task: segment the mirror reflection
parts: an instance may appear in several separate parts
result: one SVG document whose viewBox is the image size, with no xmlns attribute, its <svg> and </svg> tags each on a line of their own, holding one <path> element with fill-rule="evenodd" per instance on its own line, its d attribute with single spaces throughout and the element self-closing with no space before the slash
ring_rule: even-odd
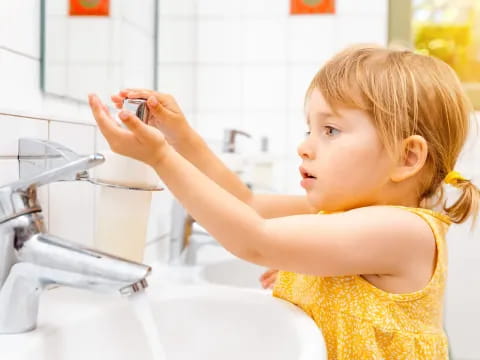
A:
<svg viewBox="0 0 480 360">
<path fill-rule="evenodd" d="M 108 96 L 126 86 L 151 88 L 155 87 L 155 26 L 156 0 L 145 0 L 138 2 L 119 0 L 110 0 L 107 15 L 94 16 L 72 14 L 72 6 L 66 1 L 42 0 L 42 50 L 43 54 L 42 75 L 42 87 L 45 92 L 84 101 L 86 100 L 86 94 L 94 89 L 100 96 Z"/>
</svg>

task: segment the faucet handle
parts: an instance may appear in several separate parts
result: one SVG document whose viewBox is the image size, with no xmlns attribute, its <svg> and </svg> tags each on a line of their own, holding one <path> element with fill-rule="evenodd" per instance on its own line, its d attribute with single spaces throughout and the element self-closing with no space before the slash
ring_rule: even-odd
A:
<svg viewBox="0 0 480 360">
<path fill-rule="evenodd" d="M 250 134 L 240 130 L 234 129 L 225 129 L 224 132 L 223 147 L 223 151 L 229 153 L 234 153 L 235 151 L 235 143 L 236 135 L 242 135 L 250 138 L 251 136 Z"/>
<path fill-rule="evenodd" d="M 105 161 L 104 155 L 97 153 L 95 154 L 76 159 L 62 166 L 48 170 L 31 178 L 23 179 L 9 185 L 13 191 L 21 191 L 33 186 L 37 187 L 58 181 L 75 180 L 83 177 L 88 169 L 101 164 Z"/>
<path fill-rule="evenodd" d="M 48 141 L 35 139 L 20 139 L 19 144 L 19 160 L 21 172 L 20 180 L 0 187 L 0 224 L 21 215 L 42 210 L 38 203 L 36 192 L 37 187 L 54 182 L 64 180 L 75 180 L 84 175 L 87 169 L 105 162 L 103 155 L 99 154 L 95 154 L 88 156 L 81 156 L 59 144 Z"/>
<path fill-rule="evenodd" d="M 103 155 L 99 154 L 95 154 L 88 156 L 83 156 L 60 144 L 47 140 L 28 138 L 20 138 L 18 155 L 19 165 L 19 176 L 20 180 L 10 185 L 13 190 L 21 189 L 25 189 L 33 185 L 39 186 L 54 182 L 60 181 L 77 180 L 79 176 L 84 176 L 87 169 L 99 165 L 105 161 Z"/>
</svg>

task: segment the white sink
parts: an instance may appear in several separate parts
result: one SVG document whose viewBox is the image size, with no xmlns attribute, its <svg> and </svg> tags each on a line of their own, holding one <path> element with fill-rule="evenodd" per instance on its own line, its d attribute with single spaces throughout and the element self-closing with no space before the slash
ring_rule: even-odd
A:
<svg viewBox="0 0 480 360">
<path fill-rule="evenodd" d="M 318 360 L 327 358 L 323 337 L 313 320 L 297 307 L 285 301 L 275 298 L 263 291 L 230 287 L 188 285 L 176 286 L 152 282 L 147 292 L 166 355 L 166 360 L 225 360 L 265 359 L 286 360 Z M 45 292 L 41 298 L 38 328 L 30 333 L 15 335 L 0 335 L 0 358 L 11 360 L 129 360 L 133 359 L 153 360 L 141 325 L 128 301 L 117 296 L 94 294 L 82 290 L 59 288 Z"/>
<path fill-rule="evenodd" d="M 199 270 L 199 277 L 203 280 L 209 283 L 223 285 L 258 289 L 262 289 L 260 281 L 260 277 L 267 269 L 267 268 L 254 264 L 248 262 L 238 258 L 232 258 L 232 259 L 206 264 Z"/>
<path fill-rule="evenodd" d="M 221 246 L 215 245 L 205 245 L 200 248 L 197 253 L 197 266 L 191 267 L 196 276 L 193 281 L 199 283 L 221 285 L 259 289 L 263 289 L 260 280 L 260 276 L 269 269 L 264 267 L 248 262 L 233 255 Z"/>
</svg>

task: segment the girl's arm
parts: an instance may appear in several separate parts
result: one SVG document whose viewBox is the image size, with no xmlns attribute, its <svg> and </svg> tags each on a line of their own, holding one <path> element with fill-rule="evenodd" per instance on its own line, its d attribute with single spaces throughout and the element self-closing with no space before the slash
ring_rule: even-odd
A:
<svg viewBox="0 0 480 360">
<path fill-rule="evenodd" d="M 124 98 L 141 98 L 148 99 L 147 105 L 150 111 L 149 124 L 163 132 L 167 140 L 175 149 L 181 155 L 216 183 L 230 193 L 253 208 L 264 218 L 271 218 L 296 214 L 304 214 L 311 213 L 315 210 L 310 206 L 305 196 L 258 194 L 254 193 L 241 181 L 237 175 L 228 168 L 208 146 L 198 133 L 191 128 L 177 103 L 171 95 L 163 94 L 147 89 L 126 89 L 111 97 L 117 108 L 122 109 Z"/>
<path fill-rule="evenodd" d="M 310 214 L 315 211 L 308 202 L 306 196 L 291 195 L 263 194 L 258 194 L 254 193 L 240 180 L 238 176 L 227 167 L 213 152 L 199 135 L 191 130 L 188 140 L 176 143 L 175 150 L 211 179 L 224 189 L 254 209 L 261 216 L 265 218 L 272 218 L 297 214 Z"/>
<path fill-rule="evenodd" d="M 210 179 L 175 151 L 166 141 L 159 131 L 143 123 L 131 113 L 121 112 L 120 117 L 129 130 L 119 127 L 105 111 L 98 99 L 91 97 L 91 106 L 100 129 L 114 151 L 147 163 L 155 169 L 165 184 L 197 221 L 230 252 L 246 260 L 265 266 L 302 273 L 326 276 L 357 274 L 401 274 L 420 256 L 431 250 L 432 235 L 427 225 L 416 215 L 394 207 L 374 206 L 328 215 L 296 215 L 273 219 L 265 219 L 246 204 L 235 197 Z"/>
</svg>

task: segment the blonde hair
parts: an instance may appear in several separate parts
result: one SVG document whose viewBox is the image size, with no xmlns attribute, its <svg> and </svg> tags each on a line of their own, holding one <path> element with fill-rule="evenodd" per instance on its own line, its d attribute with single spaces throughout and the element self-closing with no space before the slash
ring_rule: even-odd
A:
<svg viewBox="0 0 480 360">
<path fill-rule="evenodd" d="M 455 72 L 445 63 L 433 57 L 417 54 L 408 50 L 396 50 L 373 46 L 349 47 L 336 55 L 323 66 L 312 81 L 307 92 L 307 99 L 313 89 L 319 89 L 334 112 L 340 107 L 353 108 L 363 110 L 370 114 L 382 142 L 392 156 L 402 155 L 402 141 L 412 135 L 421 135 L 428 143 L 428 153 L 417 195 L 422 206 L 431 207 L 442 203 L 443 209 L 453 222 L 462 223 L 472 214 L 475 222 L 479 207 L 480 193 L 476 186 L 469 180 L 458 180 L 455 184 L 462 192 L 457 201 L 450 206 L 445 205 L 442 183 L 448 173 L 453 170 L 468 135 L 470 118 L 472 107 Z"/>
</svg>

